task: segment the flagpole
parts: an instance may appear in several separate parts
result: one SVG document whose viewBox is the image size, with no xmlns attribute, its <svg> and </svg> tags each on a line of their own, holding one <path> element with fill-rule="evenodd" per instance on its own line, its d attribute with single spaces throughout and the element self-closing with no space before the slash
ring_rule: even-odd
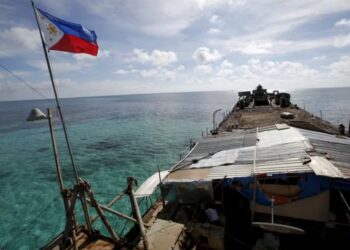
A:
<svg viewBox="0 0 350 250">
<path fill-rule="evenodd" d="M 41 41 L 45 56 L 52 86 L 54 92 L 56 103 L 63 129 L 67 146 L 71 163 L 73 168 L 76 181 L 77 185 L 79 185 L 79 178 L 77 169 L 75 163 L 67 131 L 64 120 L 63 115 L 60 104 L 56 87 L 54 81 L 52 70 L 48 54 L 45 43 L 43 37 L 36 10 L 35 6 L 33 1 L 31 1 L 35 16 L 40 35 Z M 81 192 L 80 194 L 82 206 L 84 211 L 84 214 L 86 222 L 87 229 L 90 235 L 92 235 L 93 231 L 91 226 L 91 222 L 89 214 L 89 211 L 86 204 L 86 200 L 84 192 Z M 74 234 L 75 234 L 73 229 L 73 238 L 75 237 Z M 75 217 L 74 213 L 73 212 L 73 217 Z"/>
<path fill-rule="evenodd" d="M 48 69 L 52 86 L 54 93 L 57 107 L 62 125 L 68 150 L 70 158 L 71 163 L 74 171 L 76 182 L 78 183 L 79 178 L 78 173 L 73 156 L 73 155 L 68 135 L 67 131 L 62 112 L 58 96 L 57 91 L 54 80 L 51 66 L 46 46 L 43 37 L 36 10 L 35 6 L 33 1 L 31 1 L 36 20 L 39 31 L 42 44 Z"/>
</svg>

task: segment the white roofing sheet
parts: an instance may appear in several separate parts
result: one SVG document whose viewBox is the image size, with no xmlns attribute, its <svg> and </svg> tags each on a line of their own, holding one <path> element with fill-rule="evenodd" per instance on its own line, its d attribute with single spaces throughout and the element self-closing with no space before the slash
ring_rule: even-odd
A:
<svg viewBox="0 0 350 250">
<path fill-rule="evenodd" d="M 313 156 L 309 158 L 311 158 L 311 161 L 308 165 L 312 168 L 316 175 L 326 176 L 330 177 L 339 178 L 344 178 L 344 176 L 342 172 L 323 156 Z"/>
<path fill-rule="evenodd" d="M 266 131 L 258 132 L 258 147 L 261 148 L 274 146 L 279 145 L 288 144 L 292 143 L 297 142 L 307 141 L 307 138 L 302 135 L 296 128 L 289 127 L 289 129 L 285 129 L 281 130 L 275 129 L 268 130 Z"/>
<path fill-rule="evenodd" d="M 238 153 L 238 149 L 234 149 L 230 150 L 226 150 L 220 151 L 216 153 L 210 157 L 206 158 L 201 160 L 196 163 L 191 164 L 190 168 L 201 168 L 206 167 L 219 166 L 225 164 L 233 164 L 236 160 Z"/>
<path fill-rule="evenodd" d="M 142 184 L 137 190 L 134 195 L 138 198 L 139 198 L 152 195 L 152 194 L 156 188 L 159 184 L 160 180 L 159 179 L 159 172 L 155 173 L 144 182 Z M 160 172 L 161 180 L 163 180 L 169 173 L 169 171 L 162 171 Z"/>
</svg>

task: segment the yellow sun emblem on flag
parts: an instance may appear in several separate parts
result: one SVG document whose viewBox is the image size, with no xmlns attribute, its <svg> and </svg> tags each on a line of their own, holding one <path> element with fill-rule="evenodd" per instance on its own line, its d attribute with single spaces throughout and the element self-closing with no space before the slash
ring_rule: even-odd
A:
<svg viewBox="0 0 350 250">
<path fill-rule="evenodd" d="M 49 22 L 47 29 L 48 30 L 50 34 L 56 35 L 58 32 L 57 28 L 50 23 Z"/>
</svg>

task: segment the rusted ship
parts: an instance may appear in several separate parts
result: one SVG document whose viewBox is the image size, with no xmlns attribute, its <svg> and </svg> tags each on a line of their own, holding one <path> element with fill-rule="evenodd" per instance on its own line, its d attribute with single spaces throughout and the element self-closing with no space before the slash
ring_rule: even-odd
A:
<svg viewBox="0 0 350 250">
<path fill-rule="evenodd" d="M 219 126 L 213 128 L 212 134 L 205 137 L 199 142 L 191 145 L 189 152 L 174 166 L 168 170 L 156 173 L 134 191 L 135 179 L 129 176 L 127 188 L 107 205 L 102 205 L 96 200 L 89 184 L 80 178 L 72 189 L 60 185 L 66 210 L 66 226 L 64 231 L 42 249 L 257 249 L 342 249 L 350 232 L 350 209 L 349 202 L 350 180 L 350 138 L 345 135 L 345 130 L 319 118 L 299 108 L 290 102 L 290 94 L 276 91 L 269 93 L 259 85 L 255 91 L 240 92 L 238 101 Z M 110 224 L 105 215 L 106 211 L 135 224 L 127 234 L 121 235 Z M 133 215 L 127 215 L 117 211 L 111 207 L 124 195 L 129 196 Z M 160 195 L 145 213 L 140 212 L 139 201 L 151 196 L 156 189 L 160 189 Z M 75 218 L 76 202 L 81 201 L 86 223 L 82 225 L 77 224 Z M 100 218 L 108 233 L 103 235 L 94 229 L 93 222 Z M 58 180 L 63 184 L 58 160 L 55 156 Z M 89 212 L 93 208 L 98 216 L 93 219 Z"/>
</svg>

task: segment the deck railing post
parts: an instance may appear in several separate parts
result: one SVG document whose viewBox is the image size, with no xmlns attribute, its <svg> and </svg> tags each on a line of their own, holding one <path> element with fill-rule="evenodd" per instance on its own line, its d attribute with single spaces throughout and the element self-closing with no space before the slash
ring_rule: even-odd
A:
<svg viewBox="0 0 350 250">
<path fill-rule="evenodd" d="M 134 214 L 135 218 L 137 221 L 139 225 L 140 230 L 142 237 L 144 249 L 146 250 L 150 249 L 148 247 L 148 242 L 144 226 L 142 218 L 138 204 L 134 193 L 134 189 L 135 179 L 132 177 L 128 177 L 127 179 L 128 187 L 128 191 L 130 198 L 131 204 Z"/>
</svg>

